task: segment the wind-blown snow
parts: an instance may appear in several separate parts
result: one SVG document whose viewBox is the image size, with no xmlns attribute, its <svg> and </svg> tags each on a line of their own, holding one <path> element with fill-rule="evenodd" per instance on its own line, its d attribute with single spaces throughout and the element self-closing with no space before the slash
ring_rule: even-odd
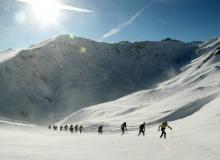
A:
<svg viewBox="0 0 220 160">
<path fill-rule="evenodd" d="M 85 107 L 113 100 L 142 89 L 151 87 L 164 80 L 174 76 L 179 72 L 180 67 L 188 63 L 197 56 L 195 50 L 198 46 L 192 43 L 184 43 L 179 41 L 145 42 L 137 42 L 133 43 L 127 42 L 122 42 L 113 44 L 101 43 L 77 37 L 62 35 L 32 46 L 27 49 L 19 51 L 14 57 L 8 58 L 10 54 L 0 55 L 0 116 L 25 121 L 44 124 L 49 121 L 57 121 L 77 110 Z"/>
<path fill-rule="evenodd" d="M 203 128 L 204 120 L 210 119 L 207 123 L 209 124 L 213 116 L 219 120 L 220 109 L 218 110 L 219 106 L 217 102 L 219 102 L 220 86 L 220 44 L 216 45 L 216 40 L 213 43 L 200 48 L 199 53 L 203 52 L 201 56 L 185 67 L 182 73 L 169 80 L 159 84 L 156 88 L 149 90 L 144 90 L 121 98 L 117 100 L 93 106 L 75 112 L 63 120 L 58 124 L 81 123 L 87 126 L 98 126 L 100 123 L 105 124 L 107 129 L 112 130 L 119 129 L 120 123 L 126 121 L 131 127 L 135 128 L 136 125 L 145 122 L 150 126 L 157 124 L 163 121 L 173 121 L 172 124 L 178 126 L 177 122 L 188 121 L 188 117 L 192 119 L 189 125 L 192 130 L 196 128 L 193 127 Z M 207 52 L 207 46 L 210 50 Z M 210 107 L 210 105 L 218 105 L 214 106 Z M 202 112 L 207 109 L 207 112 Z"/>
<path fill-rule="evenodd" d="M 210 42 L 209 46 L 201 47 L 198 51 L 199 57 L 183 68 L 182 73 L 164 82 L 159 84 L 153 89 L 140 91 L 110 102 L 97 105 L 82 109 L 74 113 L 57 124 L 83 124 L 85 127 L 85 131 L 82 135 L 74 133 L 73 135 L 66 132 L 54 131 L 32 125 L 19 124 L 5 121 L 0 121 L 0 153 L 1 159 L 8 160 L 44 160 L 77 159 L 91 160 L 95 159 L 116 160 L 132 160 L 136 159 L 141 160 L 158 160 L 162 159 L 167 160 L 193 160 L 197 159 L 202 160 L 218 160 L 220 155 L 220 141 L 219 137 L 220 129 L 220 67 L 220 60 L 219 45 Z M 167 140 L 159 139 L 158 123 L 162 121 L 168 121 L 173 130 L 171 131 L 167 129 Z M 139 124 L 144 121 L 147 122 L 146 137 L 137 136 L 137 129 Z M 128 131 L 125 135 L 121 136 L 119 130 L 120 124 L 125 121 L 128 123 Z M 100 136 L 95 132 L 98 124 L 104 124 L 104 135 Z"/>
<path fill-rule="evenodd" d="M 2 63 L 8 60 L 9 60 L 14 57 L 18 54 L 18 51 L 11 50 L 7 50 L 9 51 L 0 52 L 0 63 Z"/>
</svg>

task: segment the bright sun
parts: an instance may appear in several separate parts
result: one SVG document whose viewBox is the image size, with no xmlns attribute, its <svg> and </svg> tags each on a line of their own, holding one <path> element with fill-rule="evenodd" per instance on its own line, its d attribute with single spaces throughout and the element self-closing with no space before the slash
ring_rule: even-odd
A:
<svg viewBox="0 0 220 160">
<path fill-rule="evenodd" d="M 60 14 L 59 2 L 55 0 L 37 0 L 35 1 L 31 1 L 31 5 L 33 13 L 35 17 L 41 24 L 45 26 L 57 24 L 58 23 L 57 21 Z"/>
<path fill-rule="evenodd" d="M 28 7 L 31 11 L 31 19 L 33 16 L 33 20 L 38 20 L 41 25 L 44 26 L 59 25 L 58 21 L 60 17 L 62 10 L 71 11 L 90 14 L 93 13 L 95 13 L 91 10 L 85 9 L 63 4 L 60 1 L 62 0 L 16 0 L 22 3 L 26 4 L 30 7 Z M 20 11 L 16 13 L 14 19 L 15 17 L 16 22 L 20 23 L 24 23 L 25 22 L 28 15 L 25 11 Z"/>
</svg>

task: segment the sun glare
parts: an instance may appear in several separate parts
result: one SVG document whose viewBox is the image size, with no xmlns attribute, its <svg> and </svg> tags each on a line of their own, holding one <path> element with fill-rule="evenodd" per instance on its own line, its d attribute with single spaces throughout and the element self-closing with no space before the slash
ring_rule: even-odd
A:
<svg viewBox="0 0 220 160">
<path fill-rule="evenodd" d="M 41 24 L 45 26 L 57 24 L 58 23 L 57 21 L 60 14 L 59 2 L 54 0 L 34 0 L 36 1 L 32 1 L 31 4 L 32 10 L 35 17 Z"/>
</svg>

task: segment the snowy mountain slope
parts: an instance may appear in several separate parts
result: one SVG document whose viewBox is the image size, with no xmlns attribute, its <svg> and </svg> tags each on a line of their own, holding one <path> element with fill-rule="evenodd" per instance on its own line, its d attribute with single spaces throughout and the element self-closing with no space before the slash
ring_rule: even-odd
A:
<svg viewBox="0 0 220 160">
<path fill-rule="evenodd" d="M 183 68 L 183 72 L 171 79 L 159 84 L 156 88 L 148 90 L 143 90 L 121 98 L 117 100 L 89 107 L 78 111 L 69 116 L 57 124 L 81 123 L 88 127 L 92 126 L 96 126 L 100 124 L 104 124 L 106 129 L 110 131 L 118 131 L 121 123 L 125 120 L 130 125 L 130 129 L 136 129 L 137 125 L 145 121 L 150 127 L 152 124 L 155 131 L 155 125 L 163 121 L 172 121 L 170 125 L 174 125 L 177 130 L 180 129 L 182 133 L 186 133 L 181 130 L 182 126 L 188 132 L 195 132 L 201 130 L 202 132 L 205 128 L 210 129 L 209 133 L 215 137 L 219 134 L 220 129 L 219 125 L 220 119 L 219 103 L 220 99 L 220 40 L 216 39 L 215 41 L 204 43 L 198 51 L 202 55 L 194 60 L 188 65 Z M 207 135 L 207 132 L 203 133 Z M 213 137 L 212 141 L 215 141 Z"/>
<path fill-rule="evenodd" d="M 45 124 L 45 122 L 58 120 L 81 108 L 116 99 L 123 96 L 136 91 L 151 87 L 164 80 L 174 76 L 178 72 L 180 67 L 186 64 L 197 56 L 195 51 L 198 46 L 193 43 L 185 43 L 177 41 L 147 42 L 137 42 L 133 43 L 127 42 L 122 42 L 113 44 L 101 43 L 81 38 L 63 35 L 32 46 L 25 50 L 21 50 L 15 55 L 7 59 L 0 57 L 0 116 L 26 121 Z"/>
<path fill-rule="evenodd" d="M 6 50 L 8 51 L 0 52 L 0 63 L 2 63 L 14 57 L 18 54 L 18 51 L 10 50 Z"/>
<path fill-rule="evenodd" d="M 6 160 L 39 160 L 37 159 L 45 160 L 76 159 L 95 160 L 99 159 L 112 160 L 132 160 L 136 159 L 141 160 L 157 160 L 161 159 L 168 160 L 193 160 L 197 159 L 202 160 L 218 160 L 220 155 L 220 142 L 219 138 L 220 128 L 220 112 L 219 108 L 220 100 L 220 86 L 219 71 L 220 61 L 219 46 L 211 45 L 207 48 L 205 45 L 199 49 L 200 54 L 202 55 L 183 68 L 183 72 L 172 78 L 171 79 L 159 84 L 153 89 L 140 91 L 114 101 L 94 106 L 79 110 L 60 122 L 60 124 L 72 123 L 85 124 L 85 132 L 81 135 L 76 133 L 72 134 L 66 132 L 54 131 L 41 127 L 16 123 L 6 121 L 0 121 L 0 158 Z M 168 124 L 173 127 L 173 131 L 167 130 L 167 140 L 159 139 L 158 122 L 165 120 L 172 121 Z M 144 121 L 148 123 L 145 137 L 137 136 L 137 129 L 139 124 Z M 123 121 L 127 121 L 128 125 L 128 132 L 123 136 L 120 135 L 119 130 L 120 125 Z M 96 131 L 99 124 L 104 124 L 104 135 L 100 136 L 92 132 Z"/>
</svg>

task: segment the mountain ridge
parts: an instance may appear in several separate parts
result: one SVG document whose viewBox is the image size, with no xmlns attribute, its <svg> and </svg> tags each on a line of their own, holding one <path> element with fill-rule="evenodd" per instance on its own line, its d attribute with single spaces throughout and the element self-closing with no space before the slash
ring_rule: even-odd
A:
<svg viewBox="0 0 220 160">
<path fill-rule="evenodd" d="M 113 100 L 133 92 L 154 86 L 158 83 L 175 75 L 180 72 L 180 68 L 192 60 L 197 57 L 196 50 L 199 46 L 189 43 L 168 41 L 164 42 L 152 42 L 148 41 L 129 43 L 116 43 L 112 44 L 108 43 L 94 41 L 67 35 L 62 35 L 32 46 L 24 50 L 20 50 L 15 56 L 8 60 L 0 63 L 0 97 L 0 116 L 4 116 L 21 120 L 25 120 L 36 123 L 44 123 L 47 121 L 54 121 L 59 119 L 78 109 L 100 103 Z"/>
<path fill-rule="evenodd" d="M 198 51 L 200 56 L 193 60 L 192 62 L 185 66 L 181 73 L 170 79 L 158 84 L 155 88 L 152 89 L 139 91 L 113 101 L 88 107 L 77 111 L 73 113 L 58 123 L 59 125 L 77 123 L 82 124 L 92 130 L 101 124 L 104 124 L 106 130 L 119 131 L 118 125 L 124 121 L 128 122 L 130 128 L 135 128 L 136 125 L 145 121 L 149 128 L 156 125 L 164 121 L 168 121 L 177 127 L 179 125 L 190 124 L 189 129 L 191 125 L 201 129 L 201 126 L 207 125 L 213 127 L 217 124 L 211 123 L 216 120 L 211 119 L 219 115 L 218 106 L 216 102 L 219 101 L 220 93 L 220 84 L 219 80 L 220 72 L 220 39 L 215 39 L 201 45 Z M 197 121 L 192 121 L 192 119 L 196 119 Z M 93 125 L 93 129 L 89 127 Z"/>
</svg>

